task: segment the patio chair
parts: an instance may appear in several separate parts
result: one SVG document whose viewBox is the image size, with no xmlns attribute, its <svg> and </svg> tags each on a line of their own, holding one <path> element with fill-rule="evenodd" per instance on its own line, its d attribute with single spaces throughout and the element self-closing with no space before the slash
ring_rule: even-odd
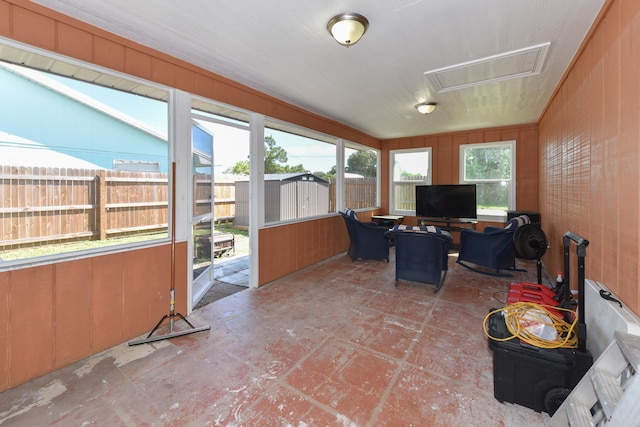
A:
<svg viewBox="0 0 640 427">
<path fill-rule="evenodd" d="M 396 257 L 396 267 L 395 282 L 397 287 L 399 279 L 435 285 L 434 293 L 438 292 L 445 281 L 448 270 L 448 253 L 452 243 L 451 235 L 435 226 L 422 227 L 402 226 L 396 226 L 386 234 L 394 241 Z"/>
<path fill-rule="evenodd" d="M 500 270 L 517 271 L 515 264 L 516 253 L 513 238 L 515 231 L 522 225 L 531 223 L 529 217 L 524 214 L 508 221 L 504 228 L 488 226 L 482 232 L 468 229 L 460 230 L 460 245 L 457 263 L 475 272 L 496 276 L 510 277 L 511 274 Z M 474 264 L 476 267 L 469 265 L 468 263 Z"/>
<path fill-rule="evenodd" d="M 390 243 L 384 234 L 390 230 L 386 227 L 382 227 L 373 222 L 363 222 L 358 219 L 355 211 L 347 208 L 344 212 L 340 212 L 344 220 L 350 239 L 350 246 L 347 254 L 352 258 L 352 261 L 358 260 L 378 260 L 383 259 L 389 262 L 389 249 Z"/>
</svg>

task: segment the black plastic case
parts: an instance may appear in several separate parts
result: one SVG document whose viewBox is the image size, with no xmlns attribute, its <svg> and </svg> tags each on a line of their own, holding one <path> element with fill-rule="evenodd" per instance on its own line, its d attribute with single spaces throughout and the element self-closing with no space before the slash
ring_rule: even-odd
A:
<svg viewBox="0 0 640 427">
<path fill-rule="evenodd" d="M 554 413 L 593 364 L 593 357 L 586 347 L 587 326 L 584 321 L 585 303 L 584 305 L 585 258 L 588 241 L 568 231 L 563 237 L 565 278 L 566 282 L 564 303 L 570 307 L 571 299 L 569 287 L 570 283 L 570 270 L 569 247 L 572 240 L 577 244 L 579 305 L 577 324 L 578 348 L 545 349 L 523 343 L 517 337 L 503 342 L 489 339 L 489 348 L 493 351 L 494 395 L 498 401 L 518 404 L 532 409 L 538 412 L 547 412 L 550 416 Z M 506 338 L 511 336 L 500 312 L 491 315 L 487 324 L 489 335 L 498 338 Z"/>
<path fill-rule="evenodd" d="M 576 349 L 542 349 L 522 342 L 516 338 L 506 341 L 500 341 L 489 340 L 489 346 L 493 353 L 494 389 L 494 396 L 498 401 L 518 404 L 532 409 L 538 412 L 544 411 L 552 415 L 592 365 L 593 361 L 592 355 L 588 352 L 581 352 Z M 488 323 L 489 333 L 496 338 L 511 336 L 500 313 L 496 313 L 490 316 Z"/>
</svg>

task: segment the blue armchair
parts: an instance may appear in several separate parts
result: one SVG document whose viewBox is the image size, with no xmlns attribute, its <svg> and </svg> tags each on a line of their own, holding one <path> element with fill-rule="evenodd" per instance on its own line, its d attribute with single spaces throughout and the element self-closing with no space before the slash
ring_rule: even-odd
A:
<svg viewBox="0 0 640 427">
<path fill-rule="evenodd" d="M 473 230 L 465 229 L 460 232 L 460 245 L 457 263 L 471 270 L 484 274 L 499 276 L 511 276 L 507 273 L 503 273 L 499 270 L 507 270 L 516 271 L 515 261 L 516 255 L 513 240 L 514 233 L 519 226 L 530 223 L 529 217 L 525 215 L 521 215 L 508 221 L 504 228 L 488 226 L 481 232 Z M 469 265 L 467 263 L 475 264 L 476 268 Z M 482 267 L 482 270 L 476 267 Z"/>
<path fill-rule="evenodd" d="M 410 281 L 435 285 L 434 293 L 438 292 L 445 281 L 448 270 L 448 253 L 452 243 L 451 235 L 434 226 L 424 227 L 396 226 L 386 234 L 394 241 L 396 257 L 396 272 L 395 277 L 396 287 L 400 279 Z"/>
<path fill-rule="evenodd" d="M 349 209 L 344 212 L 340 212 L 345 222 L 350 239 L 350 246 L 347 254 L 355 261 L 356 259 L 371 260 L 376 260 L 383 259 L 389 262 L 389 240 L 385 237 L 385 233 L 390 230 L 386 227 L 381 227 L 373 222 L 363 222 L 358 219 L 356 213 Z"/>
</svg>

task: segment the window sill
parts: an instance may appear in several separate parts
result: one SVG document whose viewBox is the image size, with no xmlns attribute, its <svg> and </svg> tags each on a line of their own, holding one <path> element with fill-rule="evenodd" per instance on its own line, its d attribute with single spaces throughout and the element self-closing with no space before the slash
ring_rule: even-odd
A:
<svg viewBox="0 0 640 427">
<path fill-rule="evenodd" d="M 478 214 L 477 221 L 489 222 L 502 223 L 506 223 L 506 214 L 502 213 L 500 214 Z"/>
</svg>

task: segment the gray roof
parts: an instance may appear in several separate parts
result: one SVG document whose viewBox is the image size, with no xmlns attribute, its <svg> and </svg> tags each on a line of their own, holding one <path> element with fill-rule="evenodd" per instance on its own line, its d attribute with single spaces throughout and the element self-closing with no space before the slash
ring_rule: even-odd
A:
<svg viewBox="0 0 640 427">
<path fill-rule="evenodd" d="M 288 181 L 303 180 L 305 177 L 309 180 L 317 181 L 325 183 L 329 183 L 329 181 L 325 179 L 313 174 L 309 172 L 298 172 L 296 173 L 268 174 L 264 174 L 264 181 Z M 235 180 L 238 182 L 245 181 L 249 181 L 249 175 L 244 178 Z"/>
</svg>

